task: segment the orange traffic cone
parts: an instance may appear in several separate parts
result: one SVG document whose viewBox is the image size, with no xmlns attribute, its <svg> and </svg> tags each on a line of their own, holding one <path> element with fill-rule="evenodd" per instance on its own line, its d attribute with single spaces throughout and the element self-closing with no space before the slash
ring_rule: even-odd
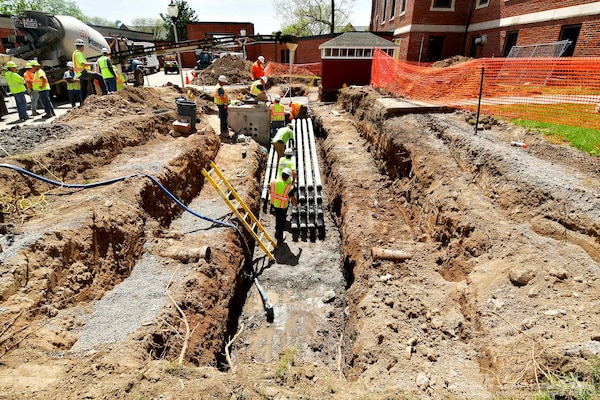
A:
<svg viewBox="0 0 600 400">
<path fill-rule="evenodd" d="M 186 73 L 185 83 L 188 84 L 190 83 L 189 74 L 190 73 Z"/>
</svg>

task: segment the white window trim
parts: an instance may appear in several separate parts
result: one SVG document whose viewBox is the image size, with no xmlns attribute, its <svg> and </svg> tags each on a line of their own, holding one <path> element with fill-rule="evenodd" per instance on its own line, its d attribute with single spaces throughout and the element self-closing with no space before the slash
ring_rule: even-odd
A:
<svg viewBox="0 0 600 400">
<path fill-rule="evenodd" d="M 369 47 L 362 48 L 358 47 L 357 48 L 351 47 L 343 47 L 339 48 L 323 48 L 321 51 L 321 59 L 342 59 L 346 60 L 351 59 L 361 60 L 366 59 L 373 59 L 374 49 L 375 48 Z M 357 50 L 361 50 L 362 56 L 355 56 L 351 57 L 347 56 L 349 48 L 355 50 L 355 55 Z M 346 55 L 340 55 L 339 51 L 337 56 L 326 56 L 327 51 L 333 52 L 333 50 L 343 51 Z M 392 53 L 391 56 L 393 57 L 395 56 L 396 48 L 387 48 L 382 50 L 388 54 Z M 364 54 L 366 52 L 371 55 L 364 56 Z"/>
<path fill-rule="evenodd" d="M 451 3 L 451 7 L 447 8 L 434 7 L 435 0 L 432 0 L 431 3 L 430 11 L 449 12 L 454 12 L 455 10 L 455 4 L 456 0 L 452 0 Z"/>
<path fill-rule="evenodd" d="M 486 4 L 481 4 L 481 1 L 483 0 L 477 0 L 477 4 L 475 8 L 475 9 L 479 9 L 486 8 L 489 6 L 490 2 L 490 0 L 488 0 Z M 506 1 L 508 0 L 504 0 Z"/>
</svg>

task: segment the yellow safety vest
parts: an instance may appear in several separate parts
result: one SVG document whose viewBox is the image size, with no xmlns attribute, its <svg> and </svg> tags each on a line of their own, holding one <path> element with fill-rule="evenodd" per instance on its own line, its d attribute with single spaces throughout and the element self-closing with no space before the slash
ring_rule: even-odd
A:
<svg viewBox="0 0 600 400">
<path fill-rule="evenodd" d="M 218 84 L 215 89 L 214 96 L 214 103 L 218 105 L 228 105 L 229 102 L 227 93 L 225 91 L 222 85 Z M 223 89 L 224 94 L 221 97 L 218 93 L 219 89 Z"/>
<path fill-rule="evenodd" d="M 295 164 L 291 159 L 286 156 L 284 156 L 279 159 L 278 165 L 277 178 L 281 178 L 282 173 L 284 169 L 288 168 L 292 171 L 296 170 Z"/>
<path fill-rule="evenodd" d="M 292 185 L 286 181 L 283 181 L 281 178 L 276 180 L 272 180 L 270 183 L 270 201 L 273 206 L 277 208 L 287 208 L 289 203 L 289 192 L 293 189 L 293 185 Z"/>
<path fill-rule="evenodd" d="M 108 67 L 108 62 L 109 58 L 106 56 L 102 56 L 97 60 L 98 66 L 103 77 L 103 78 L 107 79 L 110 78 L 114 78 L 115 76 L 112 72 Z"/>
<path fill-rule="evenodd" d="M 11 71 L 7 71 L 5 75 L 7 82 L 10 91 L 13 95 L 25 92 L 26 90 L 25 79 L 18 74 Z"/>
<path fill-rule="evenodd" d="M 284 121 L 285 119 L 285 108 L 282 104 L 276 103 L 275 102 L 272 106 L 271 115 L 271 122 L 276 121 Z"/>
<path fill-rule="evenodd" d="M 122 90 L 126 85 L 126 79 L 125 75 L 121 73 L 121 74 L 118 75 L 117 80 L 117 91 Z"/>
<path fill-rule="evenodd" d="M 72 90 L 80 90 L 80 82 L 78 81 L 67 81 L 67 90 L 71 91 Z M 75 75 L 74 71 L 70 70 L 67 70 L 63 75 L 63 79 L 67 80 L 67 78 L 75 79 Z"/>
<path fill-rule="evenodd" d="M 74 65 L 74 70 L 77 78 L 78 77 L 79 77 L 84 70 L 91 70 L 90 66 L 85 66 L 82 64 L 87 62 L 87 61 L 84 55 L 81 51 L 76 49 L 72 54 L 72 61 Z"/>
<path fill-rule="evenodd" d="M 38 70 L 34 72 L 34 79 L 32 83 L 33 90 L 40 91 L 50 90 L 50 85 L 47 79 L 46 75 L 44 71 L 40 69 L 38 69 Z M 41 79 L 44 78 L 46 79 Z"/>
<path fill-rule="evenodd" d="M 258 80 L 254 82 L 253 82 L 250 89 L 250 93 L 252 96 L 256 96 L 261 94 L 262 92 L 263 94 L 263 90 L 259 89 L 258 86 L 262 84 L 264 88 L 264 82 L 263 84 L 262 80 Z"/>
</svg>

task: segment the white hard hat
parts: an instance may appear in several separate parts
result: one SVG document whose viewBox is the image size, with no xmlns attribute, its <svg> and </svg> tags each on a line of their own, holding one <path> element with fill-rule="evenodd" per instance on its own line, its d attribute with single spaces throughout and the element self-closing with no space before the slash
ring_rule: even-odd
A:
<svg viewBox="0 0 600 400">
<path fill-rule="evenodd" d="M 265 83 L 267 83 L 268 79 L 268 77 L 266 76 L 262 76 L 260 79 Z"/>
<path fill-rule="evenodd" d="M 102 48 L 101 50 L 103 54 L 110 54 L 110 50 L 107 48 Z"/>
<path fill-rule="evenodd" d="M 292 172 L 290 168 L 286 168 L 282 171 L 282 175 L 292 176 Z"/>
<path fill-rule="evenodd" d="M 281 99 L 280 95 L 275 95 L 274 97 L 274 101 L 280 101 Z"/>
<path fill-rule="evenodd" d="M 68 67 L 74 67 L 74 65 L 72 61 L 68 61 L 66 65 Z"/>
<path fill-rule="evenodd" d="M 262 55 L 258 57 L 258 60 L 262 63 L 266 62 L 265 61 L 264 57 Z"/>
<path fill-rule="evenodd" d="M 221 75 L 218 77 L 218 81 L 221 82 L 227 82 L 227 77 L 223 75 Z"/>
<path fill-rule="evenodd" d="M 83 40 L 81 39 L 76 39 L 75 42 L 75 46 L 83 46 L 85 44 Z"/>
<path fill-rule="evenodd" d="M 284 152 L 284 155 L 288 156 L 292 156 L 293 154 L 293 150 L 290 148 L 286 148 Z"/>
</svg>

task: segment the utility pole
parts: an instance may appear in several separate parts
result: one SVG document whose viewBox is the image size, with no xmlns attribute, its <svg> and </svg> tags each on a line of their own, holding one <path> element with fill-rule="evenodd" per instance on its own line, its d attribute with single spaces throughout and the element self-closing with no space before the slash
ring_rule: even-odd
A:
<svg viewBox="0 0 600 400">
<path fill-rule="evenodd" d="M 332 0 L 331 3 L 331 34 L 333 35 L 335 32 L 335 9 L 334 0 Z"/>
</svg>

